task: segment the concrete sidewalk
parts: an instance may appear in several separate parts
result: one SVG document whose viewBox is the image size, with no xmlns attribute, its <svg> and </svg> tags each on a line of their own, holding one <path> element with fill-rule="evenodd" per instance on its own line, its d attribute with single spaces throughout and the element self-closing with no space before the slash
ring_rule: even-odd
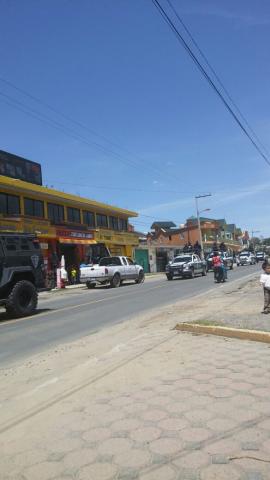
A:
<svg viewBox="0 0 270 480">
<path fill-rule="evenodd" d="M 181 303 L 149 318 L 145 317 L 129 324 L 129 329 L 118 325 L 106 333 L 101 333 L 78 344 L 72 355 L 67 347 L 62 357 L 54 357 L 52 351 L 49 361 L 39 358 L 40 366 L 28 367 L 28 387 L 31 383 L 30 378 L 56 366 L 53 375 L 42 385 L 37 385 L 29 391 L 24 387 L 27 377 L 27 364 L 16 372 L 2 372 L 1 393 L 9 387 L 9 396 L 19 403 L 9 403 L 12 415 L 0 428 L 1 438 L 0 480 L 239 480 L 270 480 L 270 352 L 269 345 L 207 336 L 195 336 L 174 331 L 175 318 L 185 311 L 195 319 L 201 312 L 203 296 Z M 229 307 L 231 287 L 227 286 L 218 291 L 221 308 Z M 67 369 L 52 387 L 62 361 Z M 7 396 L 2 403 L 2 414 L 8 404 Z M 246 301 L 244 295 L 237 308 L 242 309 Z M 15 384 L 21 379 L 21 390 Z M 207 312 L 214 314 L 211 304 Z M 53 387 L 53 396 L 46 396 Z M 113 347 L 108 351 L 108 341 Z M 249 289 L 251 284 L 245 286 L 239 287 Z"/>
</svg>

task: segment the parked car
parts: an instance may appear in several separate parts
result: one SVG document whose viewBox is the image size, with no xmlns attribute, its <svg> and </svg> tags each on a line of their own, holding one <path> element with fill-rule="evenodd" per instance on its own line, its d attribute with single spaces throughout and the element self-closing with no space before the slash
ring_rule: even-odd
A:
<svg viewBox="0 0 270 480">
<path fill-rule="evenodd" d="M 227 268 L 228 269 L 232 270 L 234 266 L 234 262 L 232 254 L 231 256 L 228 252 L 218 252 L 218 255 L 223 259 L 224 263 Z M 213 252 L 209 254 L 207 258 L 207 270 L 213 270 L 213 266 L 212 259 L 214 254 Z"/>
<path fill-rule="evenodd" d="M 179 277 L 184 278 L 186 277 L 193 278 L 197 275 L 205 276 L 207 273 L 207 269 L 206 262 L 200 259 L 198 255 L 194 254 L 186 254 L 184 255 L 180 255 L 175 257 L 173 261 L 167 264 L 165 272 L 168 280 L 173 280 L 174 277 Z"/>
<path fill-rule="evenodd" d="M 144 272 L 143 267 L 133 262 L 130 258 L 123 256 L 113 256 L 111 257 L 103 257 L 100 261 L 98 265 L 91 265 L 81 266 L 80 271 L 80 278 L 82 283 L 86 283 L 87 288 L 94 288 L 98 284 L 105 285 L 109 284 L 113 288 L 119 287 L 123 282 L 133 280 L 137 283 L 142 283 L 144 280 Z"/>
<path fill-rule="evenodd" d="M 239 256 L 240 264 L 241 265 L 251 265 L 256 264 L 256 259 L 254 254 L 250 252 L 246 251 L 245 252 L 241 252 Z"/>
<path fill-rule="evenodd" d="M 256 260 L 257 262 L 262 261 L 266 260 L 265 259 L 265 253 L 260 251 L 259 251 L 255 253 Z"/>
</svg>

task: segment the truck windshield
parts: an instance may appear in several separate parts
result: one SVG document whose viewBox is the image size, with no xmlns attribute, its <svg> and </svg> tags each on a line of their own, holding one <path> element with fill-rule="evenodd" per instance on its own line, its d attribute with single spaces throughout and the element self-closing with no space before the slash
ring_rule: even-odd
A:
<svg viewBox="0 0 270 480">
<path fill-rule="evenodd" d="M 121 265 L 121 261 L 119 257 L 105 257 L 101 259 L 99 263 L 100 266 L 117 266 Z"/>
<path fill-rule="evenodd" d="M 192 257 L 188 256 L 184 256 L 180 257 L 176 257 L 174 260 L 174 263 L 190 262 L 192 261 Z"/>
</svg>

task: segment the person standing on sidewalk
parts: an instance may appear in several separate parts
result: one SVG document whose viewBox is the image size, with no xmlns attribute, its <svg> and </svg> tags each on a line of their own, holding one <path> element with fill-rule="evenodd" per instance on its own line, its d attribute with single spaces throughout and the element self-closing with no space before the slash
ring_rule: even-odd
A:
<svg viewBox="0 0 270 480">
<path fill-rule="evenodd" d="M 264 268 L 264 273 L 262 273 L 260 278 L 260 282 L 263 287 L 264 291 L 264 308 L 262 312 L 264 314 L 270 314 L 270 264 L 266 264 Z"/>
</svg>

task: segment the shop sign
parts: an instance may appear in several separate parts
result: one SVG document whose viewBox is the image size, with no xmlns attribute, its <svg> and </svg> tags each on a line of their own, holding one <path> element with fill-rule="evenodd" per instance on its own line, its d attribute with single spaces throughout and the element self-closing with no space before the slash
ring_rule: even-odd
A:
<svg viewBox="0 0 270 480">
<path fill-rule="evenodd" d="M 66 230 L 57 230 L 57 235 L 60 237 L 70 238 L 89 239 L 93 239 L 93 233 L 85 232 L 70 231 Z"/>
</svg>

